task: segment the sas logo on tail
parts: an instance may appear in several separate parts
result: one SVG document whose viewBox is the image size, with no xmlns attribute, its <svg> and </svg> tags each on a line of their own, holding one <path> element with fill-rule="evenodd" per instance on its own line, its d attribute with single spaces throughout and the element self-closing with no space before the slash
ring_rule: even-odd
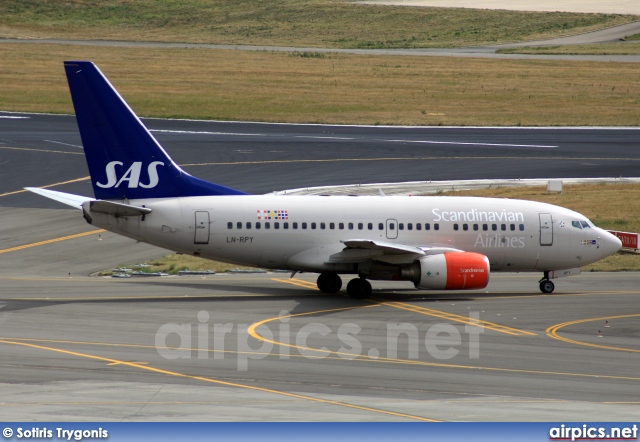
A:
<svg viewBox="0 0 640 442">
<path fill-rule="evenodd" d="M 164 166 L 164 163 L 159 161 L 154 161 L 147 166 L 147 173 L 149 181 L 146 183 L 140 182 L 140 178 L 142 167 L 142 162 L 134 162 L 124 174 L 118 179 L 116 171 L 116 166 L 123 166 L 123 163 L 119 161 L 112 161 L 106 165 L 107 184 L 103 184 L 96 181 L 96 185 L 102 188 L 109 188 L 118 187 L 124 182 L 128 182 L 128 188 L 136 188 L 140 187 L 145 188 L 153 188 L 159 183 L 159 179 L 157 169 L 158 166 Z"/>
</svg>

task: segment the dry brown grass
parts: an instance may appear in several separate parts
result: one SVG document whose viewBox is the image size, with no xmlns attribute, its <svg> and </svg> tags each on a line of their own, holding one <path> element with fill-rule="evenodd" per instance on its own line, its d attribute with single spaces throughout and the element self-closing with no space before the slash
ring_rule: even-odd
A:
<svg viewBox="0 0 640 442">
<path fill-rule="evenodd" d="M 2 60 L 0 106 L 3 110 L 71 113 L 72 109 L 62 65 L 64 59 L 89 59 L 97 63 L 135 110 L 142 116 L 202 118 L 206 119 L 371 124 L 440 125 L 591 125 L 640 126 L 640 72 L 635 64 L 524 60 L 514 61 L 431 57 L 411 57 L 328 54 L 321 58 L 295 56 L 300 54 L 199 49 L 167 49 L 95 47 L 31 44 L 0 44 L 0 56 Z"/>
</svg>

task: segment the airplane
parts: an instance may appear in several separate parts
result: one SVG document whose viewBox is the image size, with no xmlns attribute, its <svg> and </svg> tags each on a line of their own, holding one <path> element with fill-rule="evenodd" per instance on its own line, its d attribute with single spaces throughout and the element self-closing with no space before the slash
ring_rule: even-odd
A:
<svg viewBox="0 0 640 442">
<path fill-rule="evenodd" d="M 552 293 L 555 287 L 552 278 L 580 274 L 579 267 L 592 263 L 619 251 L 622 245 L 618 238 L 595 225 L 580 213 L 550 204 L 522 200 L 452 196 L 324 196 L 252 195 L 189 175 L 174 162 L 95 64 L 88 61 L 65 61 L 64 65 L 92 183 L 95 198 L 38 188 L 28 190 L 81 210 L 83 218 L 90 224 L 127 237 L 177 252 L 235 264 L 290 271 L 319 273 L 316 286 L 324 293 L 336 293 L 342 289 L 341 275 L 354 275 L 346 287 L 347 295 L 357 299 L 368 298 L 372 292 L 371 280 L 411 281 L 417 289 L 436 290 L 484 289 L 492 272 L 542 272 L 539 288 L 544 293 Z"/>
</svg>

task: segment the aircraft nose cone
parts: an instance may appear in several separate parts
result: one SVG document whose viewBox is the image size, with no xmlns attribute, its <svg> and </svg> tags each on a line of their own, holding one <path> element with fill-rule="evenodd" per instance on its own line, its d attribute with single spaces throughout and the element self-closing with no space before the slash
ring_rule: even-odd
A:
<svg viewBox="0 0 640 442">
<path fill-rule="evenodd" d="M 616 253 L 622 249 L 622 243 L 620 239 L 614 235 L 608 232 L 603 230 L 601 233 L 600 247 L 603 253 L 606 253 L 605 257 L 615 253 Z"/>
</svg>

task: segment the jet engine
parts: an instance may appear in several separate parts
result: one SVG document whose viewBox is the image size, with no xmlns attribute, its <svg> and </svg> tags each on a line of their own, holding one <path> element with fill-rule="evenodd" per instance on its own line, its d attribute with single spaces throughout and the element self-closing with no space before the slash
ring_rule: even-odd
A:
<svg viewBox="0 0 640 442">
<path fill-rule="evenodd" d="M 420 267 L 419 278 L 412 280 L 417 288 L 425 289 L 446 290 L 481 289 L 487 286 L 490 272 L 489 267 L 489 261 L 486 256 L 478 253 L 468 252 L 453 252 L 426 256 L 416 260 Z"/>
</svg>

